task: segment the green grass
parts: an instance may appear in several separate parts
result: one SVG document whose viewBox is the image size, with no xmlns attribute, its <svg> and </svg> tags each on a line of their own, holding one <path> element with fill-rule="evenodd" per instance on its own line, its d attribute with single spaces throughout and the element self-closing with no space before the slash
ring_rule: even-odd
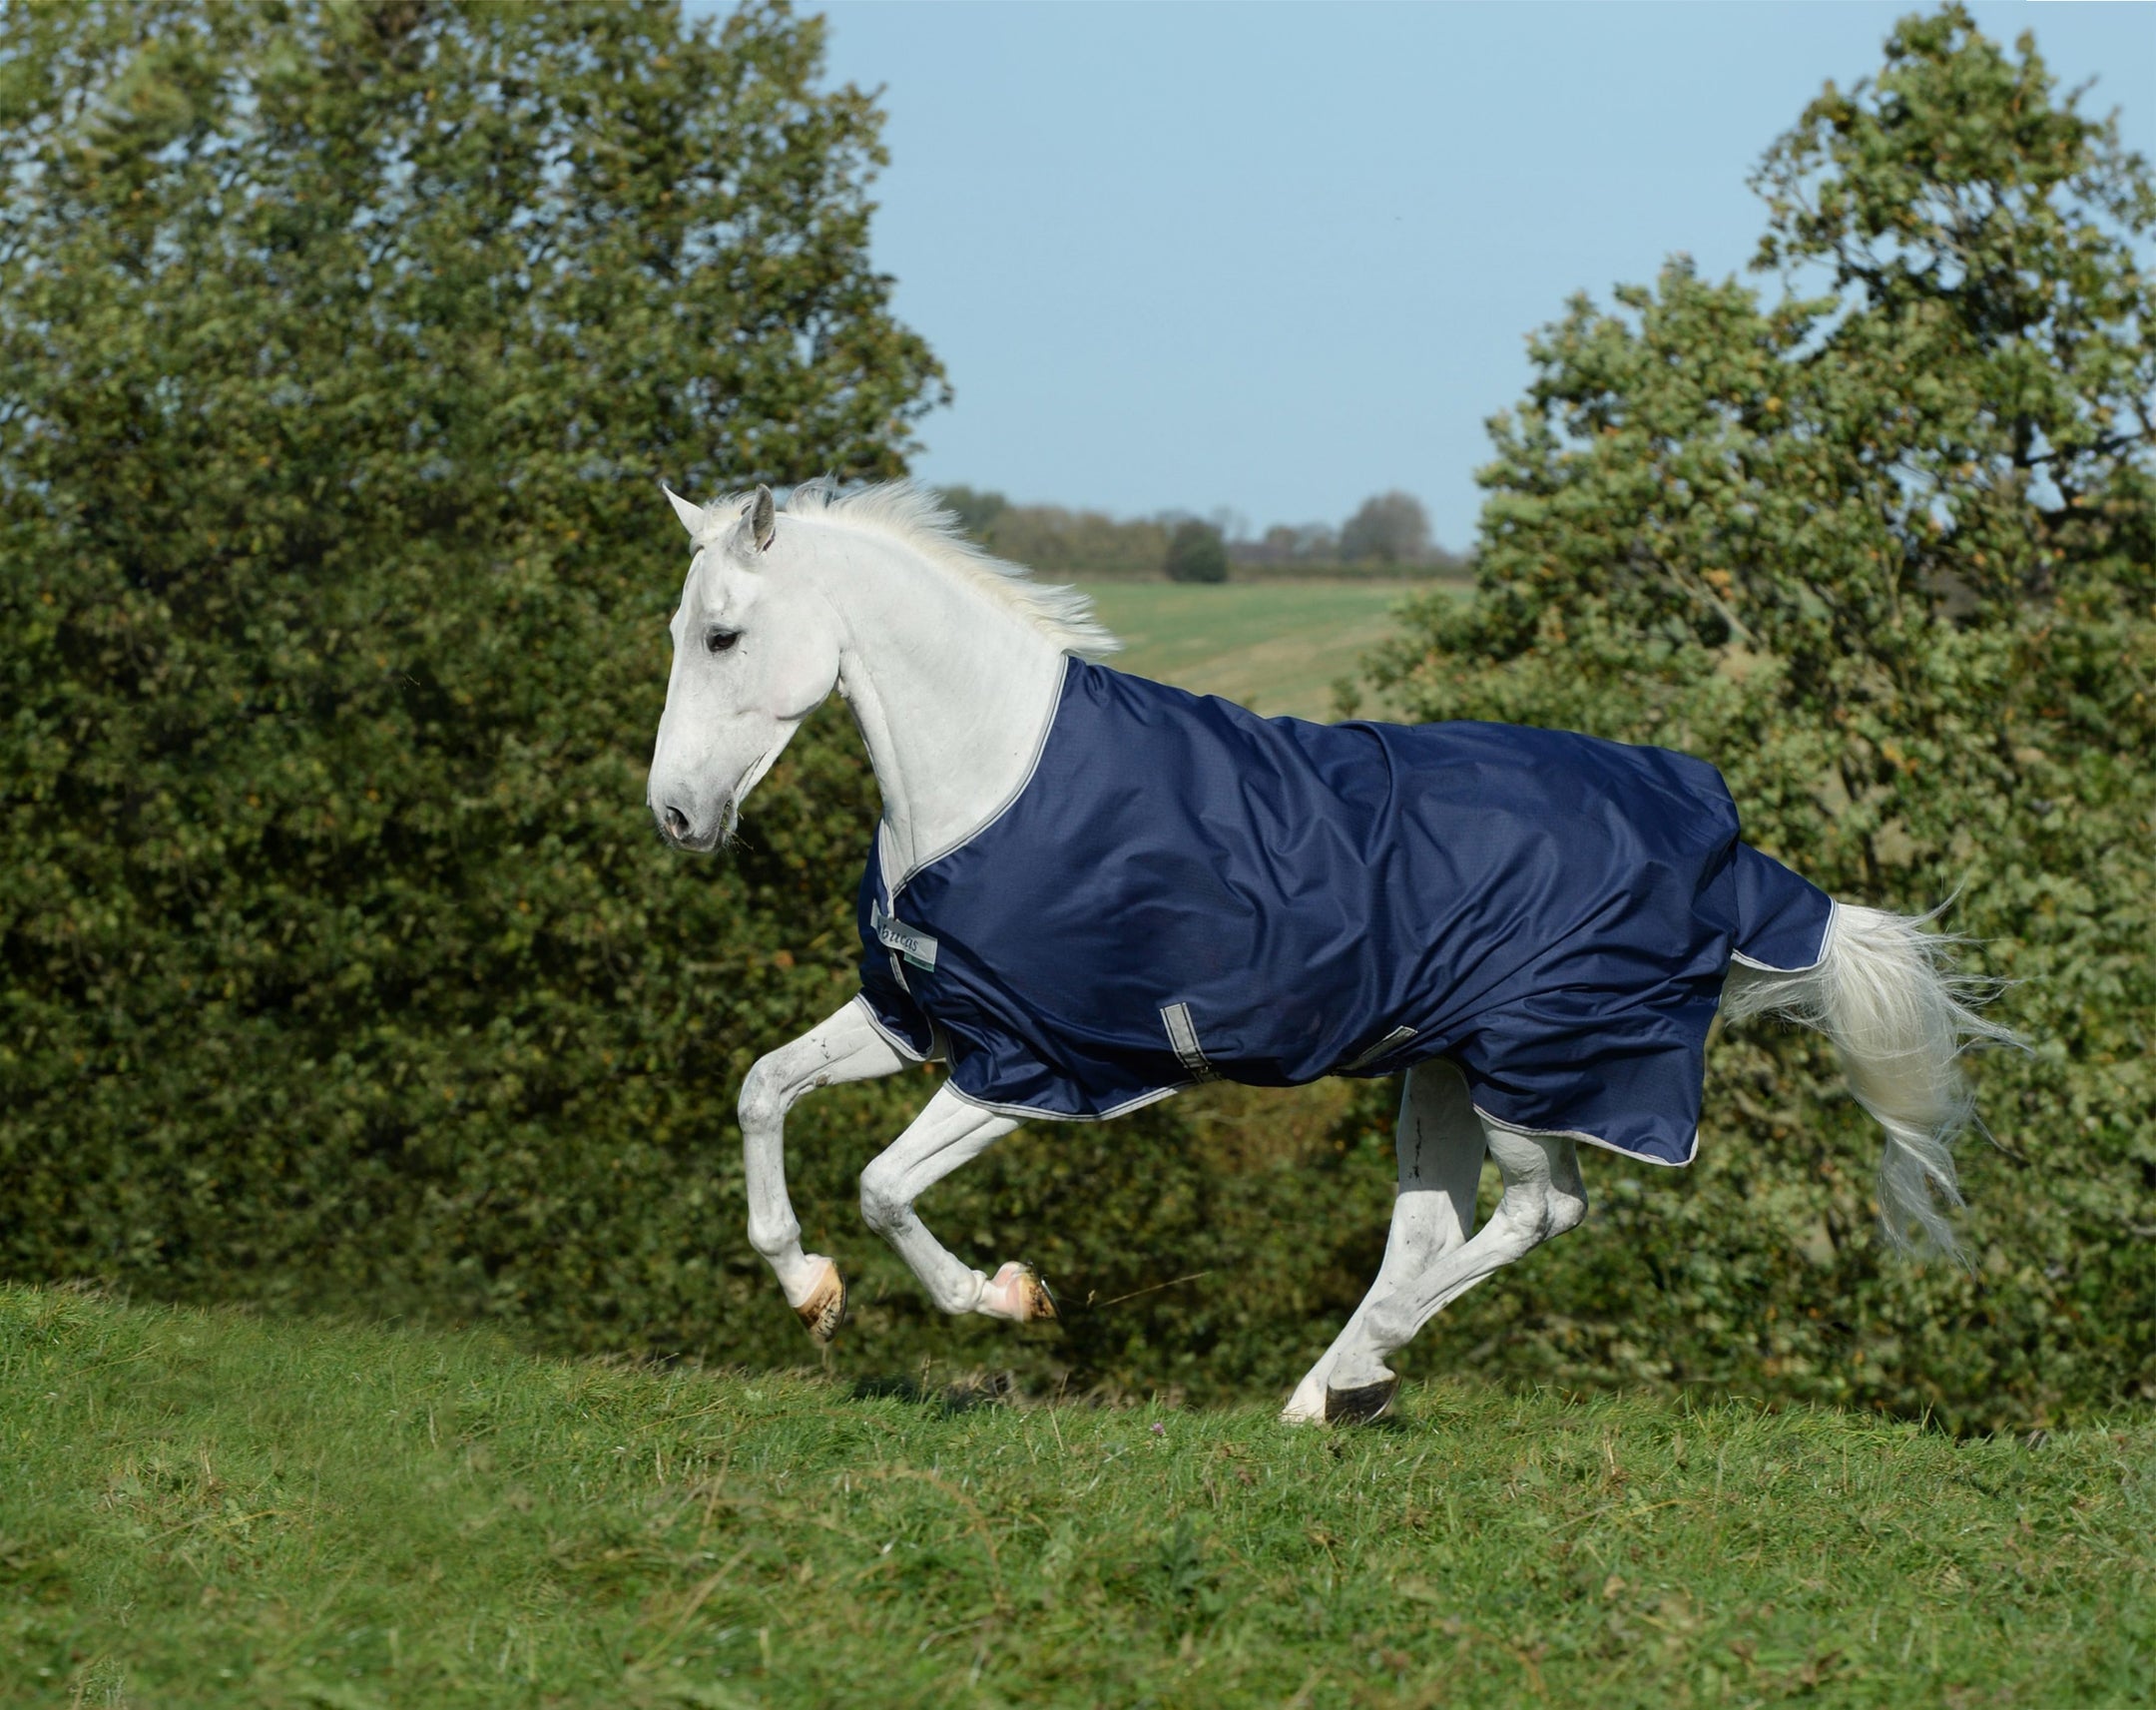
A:
<svg viewBox="0 0 2156 1710">
<path fill-rule="evenodd" d="M 1283 1429 L 1266 1413 L 1021 1407 L 860 1395 L 813 1377 L 749 1377 L 536 1361 L 494 1339 L 263 1321 L 16 1288 L 0 1290 L 0 1700 L 12 1705 L 1328 1705 L 2129 1704 L 2156 1693 L 2151 1425 L 2058 1434 L 2034 1448 L 1826 1415 L 1511 1397 L 1451 1384 L 1410 1389 L 1398 1425 L 1351 1432 Z"/>
<path fill-rule="evenodd" d="M 1104 621 L 1126 644 L 1112 664 L 1137 674 L 1232 699 L 1268 715 L 1288 713 L 1318 719 L 1333 717 L 1333 682 L 1355 672 L 1363 655 L 1393 631 L 1392 614 L 1402 601 L 1432 584 L 1334 581 L 1282 582 L 1198 586 L 1158 582 L 1083 582 Z"/>
</svg>

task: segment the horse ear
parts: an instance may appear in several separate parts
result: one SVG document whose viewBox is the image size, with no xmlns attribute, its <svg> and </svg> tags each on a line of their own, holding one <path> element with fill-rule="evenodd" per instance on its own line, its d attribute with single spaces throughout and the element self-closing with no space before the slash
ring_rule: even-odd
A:
<svg viewBox="0 0 2156 1710">
<path fill-rule="evenodd" d="M 774 540 L 776 532 L 775 503 L 769 487 L 761 484 L 757 488 L 754 496 L 743 512 L 750 520 L 755 543 L 760 552 L 768 550 Z"/>
<path fill-rule="evenodd" d="M 693 537 L 697 536 L 704 528 L 706 520 L 702 508 L 678 495 L 668 486 L 662 483 L 663 490 L 670 501 L 677 516 Z"/>
</svg>

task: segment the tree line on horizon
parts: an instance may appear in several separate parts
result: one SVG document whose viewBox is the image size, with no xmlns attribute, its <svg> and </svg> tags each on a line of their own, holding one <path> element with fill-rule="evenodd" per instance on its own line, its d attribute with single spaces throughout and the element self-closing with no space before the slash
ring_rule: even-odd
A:
<svg viewBox="0 0 2156 1710">
<path fill-rule="evenodd" d="M 1222 510 L 1208 516 L 1172 509 L 1149 517 L 1120 519 L 1105 511 L 1043 503 L 1015 504 L 1000 492 L 953 483 L 937 490 L 965 533 L 998 556 L 1045 573 L 1072 576 L 1151 577 L 1197 583 L 1227 581 L 1238 567 L 1323 573 L 1348 569 L 1434 577 L 1466 574 L 1472 561 L 1433 543 L 1426 509 L 1414 495 L 1396 489 L 1372 495 L 1340 524 L 1273 525 L 1254 538 L 1241 518 Z"/>
</svg>

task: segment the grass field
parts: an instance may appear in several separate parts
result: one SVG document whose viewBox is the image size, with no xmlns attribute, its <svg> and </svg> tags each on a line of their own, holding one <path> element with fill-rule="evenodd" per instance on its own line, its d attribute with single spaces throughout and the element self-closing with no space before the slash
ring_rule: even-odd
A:
<svg viewBox="0 0 2156 1710">
<path fill-rule="evenodd" d="M 1285 1430 L 1265 1413 L 973 1406 L 903 1390 L 861 1395 L 811 1377 L 753 1377 L 539 1362 L 491 1339 L 260 1321 L 0 1288 L 0 1701 L 12 1706 L 1161 1705 L 2126 1705 L 2156 1694 L 2156 1426 L 2060 1433 L 2043 1442 L 1969 1441 L 1844 1417 L 1509 1398 L 1460 1386 L 1413 1388 L 1398 1424 L 1358 1431 Z"/>
<path fill-rule="evenodd" d="M 1392 632 L 1391 614 L 1403 600 L 1433 584 L 1309 581 L 1200 586 L 1162 582 L 1083 582 L 1104 621 L 1126 644 L 1113 663 L 1122 669 L 1237 701 L 1262 713 L 1330 719 L 1334 711 L 1332 684 L 1355 671 L 1363 654 Z"/>
</svg>

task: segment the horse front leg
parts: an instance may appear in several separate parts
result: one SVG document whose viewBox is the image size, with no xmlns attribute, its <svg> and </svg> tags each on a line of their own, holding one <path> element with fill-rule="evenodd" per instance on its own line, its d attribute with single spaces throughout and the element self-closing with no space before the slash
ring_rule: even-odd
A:
<svg viewBox="0 0 2156 1710">
<path fill-rule="evenodd" d="M 905 1132 L 865 1168 L 859 1183 L 863 1219 L 894 1248 L 940 1309 L 954 1315 L 975 1313 L 1022 1322 L 1057 1317 L 1052 1296 L 1028 1266 L 1006 1263 L 992 1279 L 966 1265 L 940 1245 L 913 1210 L 915 1200 L 933 1184 L 979 1154 L 1019 1123 L 964 1101 L 946 1087 L 939 1089 Z"/>
<path fill-rule="evenodd" d="M 1366 1322 L 1374 1304 L 1397 1297 L 1436 1259 L 1467 1242 L 1473 1228 L 1476 1192 L 1486 1145 L 1483 1130 L 1460 1070 L 1450 1061 L 1435 1059 L 1411 1068 L 1406 1077 L 1395 1135 L 1398 1181 L 1394 1210 L 1380 1269 L 1367 1294 L 1327 1352 L 1298 1385 L 1282 1416 L 1287 1423 L 1315 1423 L 1327 1418 L 1327 1396 L 1334 1375 L 1343 1363 L 1368 1365 Z"/>
<path fill-rule="evenodd" d="M 875 1029 L 859 1004 L 850 1002 L 808 1033 L 757 1060 L 745 1079 L 739 1102 L 748 1201 L 750 1242 L 774 1270 L 788 1301 L 815 1341 L 828 1343 L 844 1318 L 846 1290 L 835 1264 L 827 1257 L 803 1253 L 800 1226 L 789 1198 L 785 1171 L 784 1120 L 793 1103 L 816 1087 L 880 1077 L 904 1067 L 907 1060 Z"/>
</svg>

